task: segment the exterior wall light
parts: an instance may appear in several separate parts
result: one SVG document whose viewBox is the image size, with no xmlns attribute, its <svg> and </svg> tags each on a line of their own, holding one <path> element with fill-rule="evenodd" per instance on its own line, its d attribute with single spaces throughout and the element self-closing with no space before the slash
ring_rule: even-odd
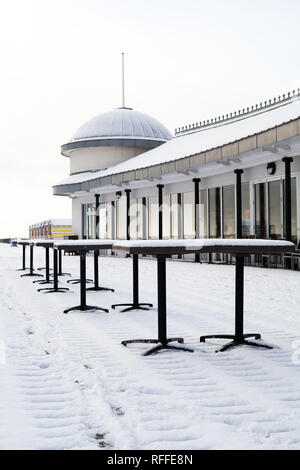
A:
<svg viewBox="0 0 300 470">
<path fill-rule="evenodd" d="M 116 198 L 119 199 L 122 197 L 122 191 L 117 191 L 116 194 Z"/>
<path fill-rule="evenodd" d="M 276 172 L 276 164 L 273 162 L 269 163 L 268 162 L 267 169 L 267 173 L 270 175 L 274 175 Z"/>
</svg>

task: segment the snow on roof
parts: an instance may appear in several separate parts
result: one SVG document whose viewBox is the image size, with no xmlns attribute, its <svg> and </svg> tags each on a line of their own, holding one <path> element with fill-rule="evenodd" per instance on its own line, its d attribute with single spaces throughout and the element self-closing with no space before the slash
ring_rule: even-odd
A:
<svg viewBox="0 0 300 470">
<path fill-rule="evenodd" d="M 156 119 L 144 113 L 136 111 L 130 108 L 118 108 L 111 111 L 98 115 L 92 118 L 76 131 L 71 140 L 71 142 L 90 139 L 126 138 L 152 139 L 162 141 L 166 141 L 172 138 L 171 134 L 165 126 Z"/>
<path fill-rule="evenodd" d="M 52 225 L 72 225 L 72 219 L 50 219 L 49 221 L 51 224 Z"/>
<path fill-rule="evenodd" d="M 106 176 L 144 168 L 151 166 L 176 160 L 189 156 L 204 152 L 268 130 L 277 126 L 291 121 L 300 117 L 300 90 L 297 95 L 290 99 L 280 102 L 273 106 L 265 108 L 264 112 L 260 111 L 251 113 L 229 120 L 207 126 L 186 134 L 177 136 L 162 145 L 114 166 L 107 169 L 86 173 L 72 175 L 60 182 L 59 185 L 77 183 L 91 180 Z"/>
</svg>

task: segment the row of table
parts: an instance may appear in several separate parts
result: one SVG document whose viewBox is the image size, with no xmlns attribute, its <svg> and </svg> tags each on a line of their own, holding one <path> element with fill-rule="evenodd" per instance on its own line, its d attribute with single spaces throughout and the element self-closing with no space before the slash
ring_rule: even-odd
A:
<svg viewBox="0 0 300 470">
<path fill-rule="evenodd" d="M 190 240 L 150 240 L 128 241 L 102 240 L 67 240 L 63 241 L 43 240 L 20 241 L 19 244 L 23 246 L 23 270 L 27 269 L 25 265 L 25 249 L 28 244 L 30 248 L 30 272 L 24 276 L 42 276 L 33 271 L 33 246 L 40 246 L 45 248 L 46 276 L 45 283 L 50 283 L 49 262 L 49 248 L 53 248 L 53 288 L 37 289 L 46 292 L 66 292 L 68 288 L 58 287 L 58 277 L 57 256 L 64 250 L 71 250 L 77 252 L 80 257 L 80 305 L 66 309 L 64 313 L 74 310 L 86 311 L 91 310 L 109 311 L 102 307 L 86 305 L 86 254 L 90 251 L 94 252 L 94 290 L 102 290 L 99 285 L 98 274 L 98 262 L 99 250 L 107 249 L 132 256 L 133 264 L 133 301 L 129 303 L 112 305 L 113 309 L 120 306 L 125 307 L 124 312 L 136 309 L 147 309 L 152 306 L 152 303 L 139 303 L 138 268 L 139 255 L 149 255 L 155 257 L 157 261 L 157 287 L 158 335 L 156 339 L 133 339 L 122 341 L 123 346 L 134 343 L 152 343 L 156 345 L 143 354 L 149 355 L 164 349 L 178 349 L 189 352 L 194 352 L 191 348 L 183 347 L 184 337 L 168 337 L 167 328 L 166 263 L 166 259 L 174 255 L 198 254 L 203 253 L 221 253 L 234 255 L 236 259 L 235 294 L 235 332 L 231 335 L 225 335 L 221 334 L 204 336 L 200 336 L 200 342 L 204 342 L 208 339 L 213 338 L 230 339 L 231 341 L 216 351 L 224 351 L 237 346 L 246 345 L 272 349 L 270 345 L 254 341 L 261 339 L 261 335 L 257 333 L 244 334 L 244 258 L 250 254 L 294 252 L 294 244 L 286 241 L 229 239 L 192 239 Z M 106 290 L 114 290 L 109 288 L 102 288 Z M 254 338 L 251 342 L 248 338 Z"/>
</svg>

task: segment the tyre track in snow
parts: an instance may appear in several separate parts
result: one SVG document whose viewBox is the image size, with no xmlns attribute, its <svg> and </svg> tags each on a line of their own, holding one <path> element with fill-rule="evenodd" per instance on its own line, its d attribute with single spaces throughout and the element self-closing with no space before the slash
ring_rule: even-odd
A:
<svg viewBox="0 0 300 470">
<path fill-rule="evenodd" d="M 85 402 L 85 398 L 79 386 L 75 384 L 71 377 L 66 378 L 66 370 L 60 360 L 55 360 L 54 354 L 47 355 L 40 339 L 36 340 L 34 328 L 34 318 L 29 314 L 25 314 L 23 305 L 18 300 L 18 295 L 7 281 L 3 291 L 2 314 L 5 314 L 7 351 L 7 359 L 10 367 L 11 373 L 15 378 L 18 395 L 22 397 L 21 405 L 23 410 L 29 418 L 33 434 L 32 447 L 40 449 L 47 449 L 98 448 L 99 444 L 95 439 L 95 433 L 101 431 L 102 423 L 93 423 L 92 412 Z M 44 345 L 49 347 L 50 335 Z M 51 332 L 51 326 L 47 323 L 47 330 Z M 28 291 L 33 288 L 28 282 Z M 19 445 L 17 441 L 15 445 L 17 449 Z"/>
<path fill-rule="evenodd" d="M 243 398 L 239 399 L 232 393 L 232 381 L 224 390 L 223 377 L 218 381 L 214 378 L 219 375 L 215 368 L 209 371 L 205 368 L 205 373 L 195 373 L 195 363 L 191 364 L 191 356 L 183 363 L 182 357 L 185 353 L 168 353 L 161 357 L 147 358 L 141 357 L 134 351 L 134 359 L 143 363 L 143 369 L 147 369 L 147 376 L 153 376 L 156 383 L 160 382 L 164 384 L 164 389 L 169 387 L 172 396 L 172 388 L 176 387 L 176 401 L 181 400 L 185 402 L 191 400 L 195 407 L 195 401 L 200 401 L 200 405 L 197 409 L 197 416 L 206 419 L 211 415 L 221 423 L 226 422 L 231 425 L 237 425 L 238 429 L 249 429 L 249 416 L 260 414 L 260 420 L 262 424 L 261 435 L 261 446 L 270 433 L 270 429 L 274 430 L 272 434 L 293 431 L 290 426 L 285 426 L 281 423 L 282 415 L 279 419 L 277 411 L 266 410 L 265 402 L 261 403 L 260 394 L 256 390 L 257 398 L 253 400 L 258 402 L 256 407 Z M 128 380 L 128 373 L 126 370 L 127 378 L 124 389 L 131 390 L 135 400 L 134 405 L 136 414 L 140 417 L 148 414 L 142 412 L 145 407 L 145 396 L 140 401 L 139 394 L 143 387 L 136 379 Z M 108 373 L 115 368 L 119 369 L 120 365 L 117 360 L 112 358 L 113 354 L 108 355 L 103 353 L 101 362 L 101 352 L 96 346 L 94 351 L 100 354 L 90 360 L 95 360 L 95 370 L 100 360 L 102 376 L 104 370 L 108 368 Z M 144 424 L 144 435 L 146 427 L 163 438 L 162 433 L 167 435 L 163 442 L 174 445 L 174 441 L 170 440 L 173 434 L 168 431 L 164 433 L 161 428 L 161 416 L 157 418 L 145 416 L 147 425 Z M 122 334 L 122 325 L 119 317 L 118 321 L 119 333 L 111 326 L 109 329 L 107 324 L 103 328 L 108 336 L 115 336 Z M 175 425 L 171 416 L 164 415 L 164 427 L 169 430 Z M 155 397 L 159 390 L 154 390 L 154 396 L 150 394 L 146 399 L 148 406 L 158 405 Z M 90 347 L 90 335 L 88 341 L 80 343 L 80 355 L 85 349 Z M 191 438 L 189 427 L 181 427 L 180 430 L 175 427 L 182 436 L 183 428 Z M 181 412 L 190 411 L 186 403 L 181 403 Z M 262 377 L 264 372 L 253 368 L 253 374 Z M 249 375 L 252 373 L 248 362 L 242 366 L 247 366 Z M 115 347 L 107 340 L 111 351 Z M 240 381 L 235 378 L 236 386 L 240 386 Z M 203 356 L 196 359 L 202 361 L 207 360 Z M 186 376 L 194 379 L 186 383 Z M 221 368 L 226 364 L 228 357 L 222 363 Z M 169 394 L 167 401 L 170 405 L 171 398 Z M 160 404 L 165 410 L 166 403 Z M 249 388 L 247 383 L 245 387 L 249 393 Z M 112 394 L 114 390 L 110 389 L 108 393 Z M 169 409 L 174 410 L 174 403 Z M 128 317 L 125 322 L 128 328 Z M 203 408 L 210 410 L 204 413 Z M 193 437 L 196 441 L 197 437 L 194 433 Z M 115 353 L 119 357 L 119 350 Z M 119 342 L 114 345 L 119 347 Z M 160 397 L 160 402 L 165 397 Z M 167 418 L 170 422 L 166 425 Z M 141 371 L 142 365 L 138 365 Z M 256 435 L 260 433 L 256 429 Z M 152 367 L 148 368 L 150 363 Z"/>
</svg>

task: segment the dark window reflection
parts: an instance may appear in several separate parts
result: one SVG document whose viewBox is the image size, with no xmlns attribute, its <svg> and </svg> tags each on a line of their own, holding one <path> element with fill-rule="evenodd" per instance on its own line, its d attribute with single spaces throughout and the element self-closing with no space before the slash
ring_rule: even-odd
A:
<svg viewBox="0 0 300 470">
<path fill-rule="evenodd" d="M 209 190 L 209 212 L 210 238 L 220 238 L 221 236 L 221 225 L 220 202 L 220 188 L 214 188 Z"/>
</svg>

